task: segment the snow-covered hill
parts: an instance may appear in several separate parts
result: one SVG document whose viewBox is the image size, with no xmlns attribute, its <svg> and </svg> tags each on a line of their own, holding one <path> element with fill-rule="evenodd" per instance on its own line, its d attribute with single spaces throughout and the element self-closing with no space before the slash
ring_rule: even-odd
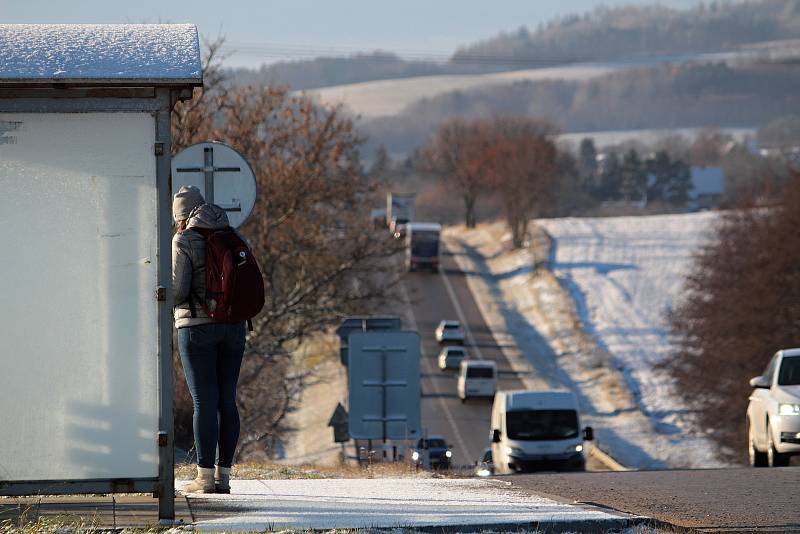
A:
<svg viewBox="0 0 800 534">
<path fill-rule="evenodd" d="M 567 387 L 578 395 L 584 420 L 595 428 L 598 446 L 625 466 L 641 469 L 666 468 L 705 468 L 721 466 L 712 440 L 693 426 L 680 395 L 669 386 L 668 377 L 655 365 L 671 353 L 666 315 L 680 295 L 683 278 L 689 268 L 692 255 L 698 249 L 717 217 L 713 212 L 667 216 L 549 219 L 536 222 L 551 235 L 546 239 L 537 228 L 529 248 L 513 251 L 509 245 L 510 238 L 503 222 L 479 225 L 478 229 L 447 228 L 447 246 L 463 272 L 484 318 L 509 361 L 520 363 L 520 377 L 528 388 Z M 533 269 L 546 260 L 550 250 L 549 269 Z"/>
<path fill-rule="evenodd" d="M 606 74 L 630 65 L 608 65 L 599 64 L 574 65 L 513 71 L 478 75 L 444 75 L 382 80 L 327 87 L 305 91 L 310 96 L 325 104 L 333 105 L 342 104 L 348 111 L 366 118 L 372 118 L 397 114 L 407 106 L 421 99 L 452 91 L 472 89 L 485 86 L 509 84 L 520 81 L 563 80 L 583 80 Z"/>
<path fill-rule="evenodd" d="M 609 353 L 622 371 L 643 412 L 650 416 L 657 428 L 668 433 L 673 428 L 678 431 L 686 427 L 685 408 L 680 396 L 670 388 L 663 372 L 657 371 L 654 365 L 668 356 L 671 350 L 667 316 L 678 298 L 693 254 L 703 242 L 718 217 L 714 212 L 661 216 L 600 218 L 572 218 L 538 221 L 554 239 L 554 249 L 550 267 L 573 297 L 581 323 L 598 344 Z"/>
</svg>

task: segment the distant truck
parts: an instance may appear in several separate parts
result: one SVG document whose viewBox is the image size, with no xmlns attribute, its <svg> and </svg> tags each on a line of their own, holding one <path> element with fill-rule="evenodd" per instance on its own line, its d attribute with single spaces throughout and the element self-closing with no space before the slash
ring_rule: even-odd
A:
<svg viewBox="0 0 800 534">
<path fill-rule="evenodd" d="M 574 471 L 585 471 L 584 441 L 593 440 L 593 431 L 591 427 L 581 429 L 577 398 L 574 393 L 564 390 L 549 390 L 537 391 L 518 390 L 514 391 L 499 391 L 495 394 L 491 417 L 492 456 L 495 470 L 498 474 L 556 469 Z"/>
<path fill-rule="evenodd" d="M 415 212 L 415 193 L 408 194 L 404 194 L 389 192 L 387 194 L 386 221 L 392 233 L 399 238 L 403 237 L 405 232 L 405 225 L 414 220 Z"/>
<path fill-rule="evenodd" d="M 440 251 L 441 225 L 437 223 L 418 223 L 412 222 L 406 224 L 405 230 L 407 267 L 409 271 L 426 268 L 435 271 L 439 269 L 440 255 Z"/>
</svg>

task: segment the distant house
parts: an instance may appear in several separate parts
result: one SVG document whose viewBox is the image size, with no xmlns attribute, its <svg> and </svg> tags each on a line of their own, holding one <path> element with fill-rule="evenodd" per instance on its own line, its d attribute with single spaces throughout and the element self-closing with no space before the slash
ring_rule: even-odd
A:
<svg viewBox="0 0 800 534">
<path fill-rule="evenodd" d="M 693 187 L 689 192 L 689 199 L 687 207 L 694 210 L 715 208 L 719 206 L 724 190 L 724 173 L 721 167 L 691 167 L 691 178 Z"/>
</svg>

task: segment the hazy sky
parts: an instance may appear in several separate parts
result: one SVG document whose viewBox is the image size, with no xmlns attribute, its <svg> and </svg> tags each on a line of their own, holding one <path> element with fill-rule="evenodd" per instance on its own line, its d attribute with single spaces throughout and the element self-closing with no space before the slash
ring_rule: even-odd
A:
<svg viewBox="0 0 800 534">
<path fill-rule="evenodd" d="M 0 21 L 7 23 L 90 23 L 191 22 L 197 24 L 202 35 L 212 38 L 223 34 L 231 45 L 244 44 L 259 45 L 259 56 L 239 54 L 228 59 L 228 64 L 252 66 L 281 59 L 296 58 L 302 54 L 320 55 L 324 50 L 337 55 L 379 49 L 398 52 L 449 53 L 458 46 L 526 25 L 531 27 L 560 15 L 584 12 L 600 5 L 653 4 L 652 0 L 408 0 L 393 2 L 378 0 L 222 0 L 135 0 L 131 1 L 99 0 L 64 1 L 56 0 L 0 0 Z M 660 0 L 661 5 L 687 7 L 697 4 L 696 0 Z"/>
</svg>

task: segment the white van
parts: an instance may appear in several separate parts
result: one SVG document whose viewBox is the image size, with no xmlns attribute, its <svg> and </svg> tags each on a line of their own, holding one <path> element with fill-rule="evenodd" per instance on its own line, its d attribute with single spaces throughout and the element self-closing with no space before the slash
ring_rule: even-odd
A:
<svg viewBox="0 0 800 534">
<path fill-rule="evenodd" d="M 469 397 L 494 397 L 497 387 L 497 373 L 496 362 L 489 360 L 475 360 L 463 359 L 460 364 L 457 386 L 458 395 L 463 404 Z"/>
<path fill-rule="evenodd" d="M 593 431 L 591 426 L 581 430 L 577 398 L 573 392 L 562 390 L 527 391 L 498 391 L 494 398 L 491 420 L 491 436 L 494 467 L 498 474 L 555 469 L 581 471 L 585 470 L 584 440 L 593 440 Z"/>
</svg>

